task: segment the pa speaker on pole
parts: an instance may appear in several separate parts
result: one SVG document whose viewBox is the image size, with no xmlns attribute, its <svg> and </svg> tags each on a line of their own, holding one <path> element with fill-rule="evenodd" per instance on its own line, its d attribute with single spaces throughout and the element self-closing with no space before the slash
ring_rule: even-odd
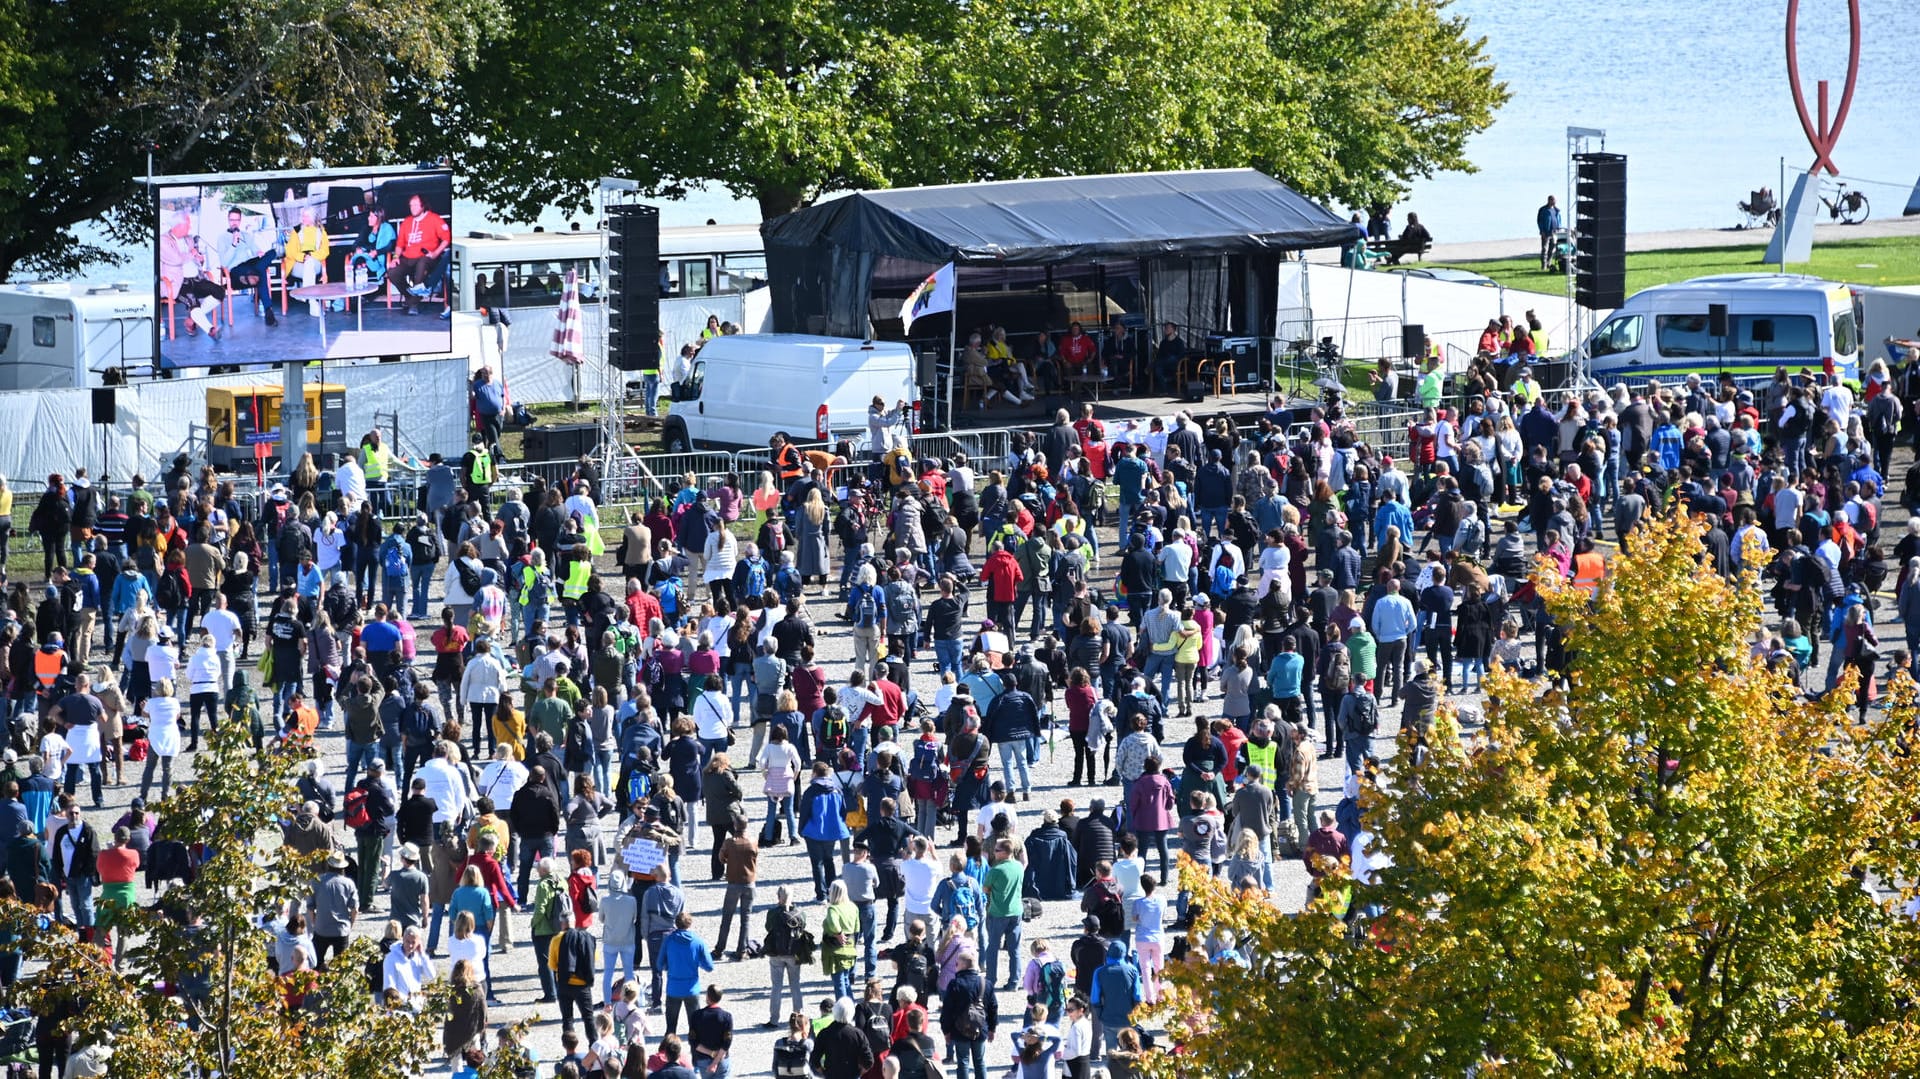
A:
<svg viewBox="0 0 1920 1079">
<path fill-rule="evenodd" d="M 1404 324 L 1402 334 L 1402 357 L 1412 359 L 1421 357 L 1425 351 L 1425 342 L 1426 336 L 1423 324 Z"/>
<path fill-rule="evenodd" d="M 1725 338 L 1729 335 L 1728 306 L 1723 303 L 1710 303 L 1709 308 L 1709 335 L 1718 338 Z"/>
<path fill-rule="evenodd" d="M 116 391 L 111 388 L 96 388 L 92 391 L 91 402 L 91 422 L 96 425 L 114 425 L 117 421 L 117 404 Z"/>
</svg>

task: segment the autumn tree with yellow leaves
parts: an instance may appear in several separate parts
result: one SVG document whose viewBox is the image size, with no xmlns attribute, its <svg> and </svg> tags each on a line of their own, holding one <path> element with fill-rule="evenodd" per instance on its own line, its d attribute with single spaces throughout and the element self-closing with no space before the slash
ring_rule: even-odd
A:
<svg viewBox="0 0 1920 1079">
<path fill-rule="evenodd" d="M 1436 744 L 1423 764 L 1411 767 L 1405 741 L 1381 788 L 1364 793 L 1368 825 L 1391 864 L 1372 884 L 1352 882 L 1353 904 L 1367 915 L 1345 925 L 1326 898 L 1301 913 L 1279 911 L 1262 895 L 1236 895 L 1187 864 L 1182 877 L 1202 905 L 1193 933 L 1231 927 L 1253 965 L 1172 964 L 1173 991 L 1159 1016 L 1181 1053 L 1151 1059 L 1154 1074 L 1192 1079 L 1304 1076 L 1880 1076 L 1920 1071 L 1920 922 L 1902 912 L 1919 877 L 1920 760 L 1909 750 L 1916 708 L 1913 682 L 1897 677 L 1884 712 L 1853 722 L 1834 693 L 1826 703 L 1798 700 L 1793 686 L 1749 655 L 1748 637 L 1762 623 L 1758 592 L 1702 569 L 1697 523 L 1649 522 L 1595 600 L 1544 570 L 1540 588 L 1574 651 L 1569 689 L 1544 689 L 1506 674 L 1489 674 L 1486 725 L 1467 739 Z"/>
<path fill-rule="evenodd" d="M 168 891 L 151 907 L 118 914 L 125 942 L 111 964 L 102 949 L 39 917 L 18 901 L 0 904 L 0 924 L 16 935 L 30 971 L 8 996 L 84 1046 L 111 1042 L 113 1079 L 169 1079 L 197 1075 L 382 1079 L 419 1073 L 435 1048 L 442 1010 L 439 990 L 423 1009 L 384 1006 L 372 993 L 364 970 L 375 954 L 371 941 L 357 940 L 323 972 L 279 978 L 267 963 L 271 937 L 259 922 L 308 896 L 314 868 L 279 843 L 279 822 L 299 799 L 293 776 L 304 754 L 295 746 L 254 753 L 248 722 L 233 718 L 215 728 L 209 749 L 196 757 L 196 779 L 153 808 L 161 818 L 160 837 L 206 844 L 207 856 L 192 882 Z"/>
</svg>

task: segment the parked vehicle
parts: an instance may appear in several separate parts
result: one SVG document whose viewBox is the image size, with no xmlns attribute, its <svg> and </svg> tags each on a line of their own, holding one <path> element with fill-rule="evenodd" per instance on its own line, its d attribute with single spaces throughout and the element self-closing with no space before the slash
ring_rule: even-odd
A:
<svg viewBox="0 0 1920 1079">
<path fill-rule="evenodd" d="M 1776 367 L 1830 368 L 1852 381 L 1860 375 L 1860 337 L 1851 292 L 1845 285 L 1806 275 L 1733 274 L 1712 276 L 1641 290 L 1604 320 L 1582 346 L 1594 378 L 1602 382 L 1729 373 L 1740 379 L 1769 376 Z M 1720 337 L 1712 333 L 1711 307 L 1714 303 L 1727 305 L 1727 332 Z"/>
<path fill-rule="evenodd" d="M 672 409 L 663 424 L 662 439 L 668 452 L 716 448 L 764 448 L 775 431 L 784 431 L 796 442 L 827 441 L 842 435 L 860 441 L 866 434 L 869 403 L 876 395 L 891 408 L 897 401 L 909 402 L 909 421 L 917 426 L 918 400 L 913 353 L 907 344 L 787 334 L 739 334 L 709 339 L 700 350 L 689 373 L 671 386 Z"/>
</svg>

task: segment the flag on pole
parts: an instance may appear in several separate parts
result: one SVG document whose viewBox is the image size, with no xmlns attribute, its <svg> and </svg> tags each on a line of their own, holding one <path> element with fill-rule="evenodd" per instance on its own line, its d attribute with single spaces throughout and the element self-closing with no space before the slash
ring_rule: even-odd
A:
<svg viewBox="0 0 1920 1079">
<path fill-rule="evenodd" d="M 955 304 L 955 265 L 950 262 L 933 272 L 908 296 L 902 308 L 901 316 L 905 330 L 910 331 L 914 321 L 921 316 L 954 311 Z"/>
<path fill-rule="evenodd" d="M 570 365 L 579 366 L 584 362 L 583 326 L 577 269 L 569 269 L 566 273 L 553 336 L 552 356 Z"/>
</svg>

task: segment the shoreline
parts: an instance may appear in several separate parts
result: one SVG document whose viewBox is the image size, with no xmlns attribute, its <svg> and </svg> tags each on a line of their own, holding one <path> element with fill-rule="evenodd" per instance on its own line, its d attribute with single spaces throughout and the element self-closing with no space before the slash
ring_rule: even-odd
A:
<svg viewBox="0 0 1920 1079">
<path fill-rule="evenodd" d="M 1625 248 L 1629 253 L 1671 250 L 1751 246 L 1763 246 L 1772 238 L 1773 229 L 1765 227 L 1750 229 L 1726 228 L 1704 228 L 1628 233 Z M 1538 256 L 1539 242 L 1537 235 L 1510 239 L 1435 243 L 1422 262 L 1443 265 Z M 1816 224 L 1815 243 L 1831 243 L 1842 240 L 1907 237 L 1920 239 L 1920 216 L 1910 217 L 1873 218 L 1858 225 Z M 1339 249 L 1321 249 L 1308 252 L 1308 261 L 1338 264 Z"/>
</svg>

